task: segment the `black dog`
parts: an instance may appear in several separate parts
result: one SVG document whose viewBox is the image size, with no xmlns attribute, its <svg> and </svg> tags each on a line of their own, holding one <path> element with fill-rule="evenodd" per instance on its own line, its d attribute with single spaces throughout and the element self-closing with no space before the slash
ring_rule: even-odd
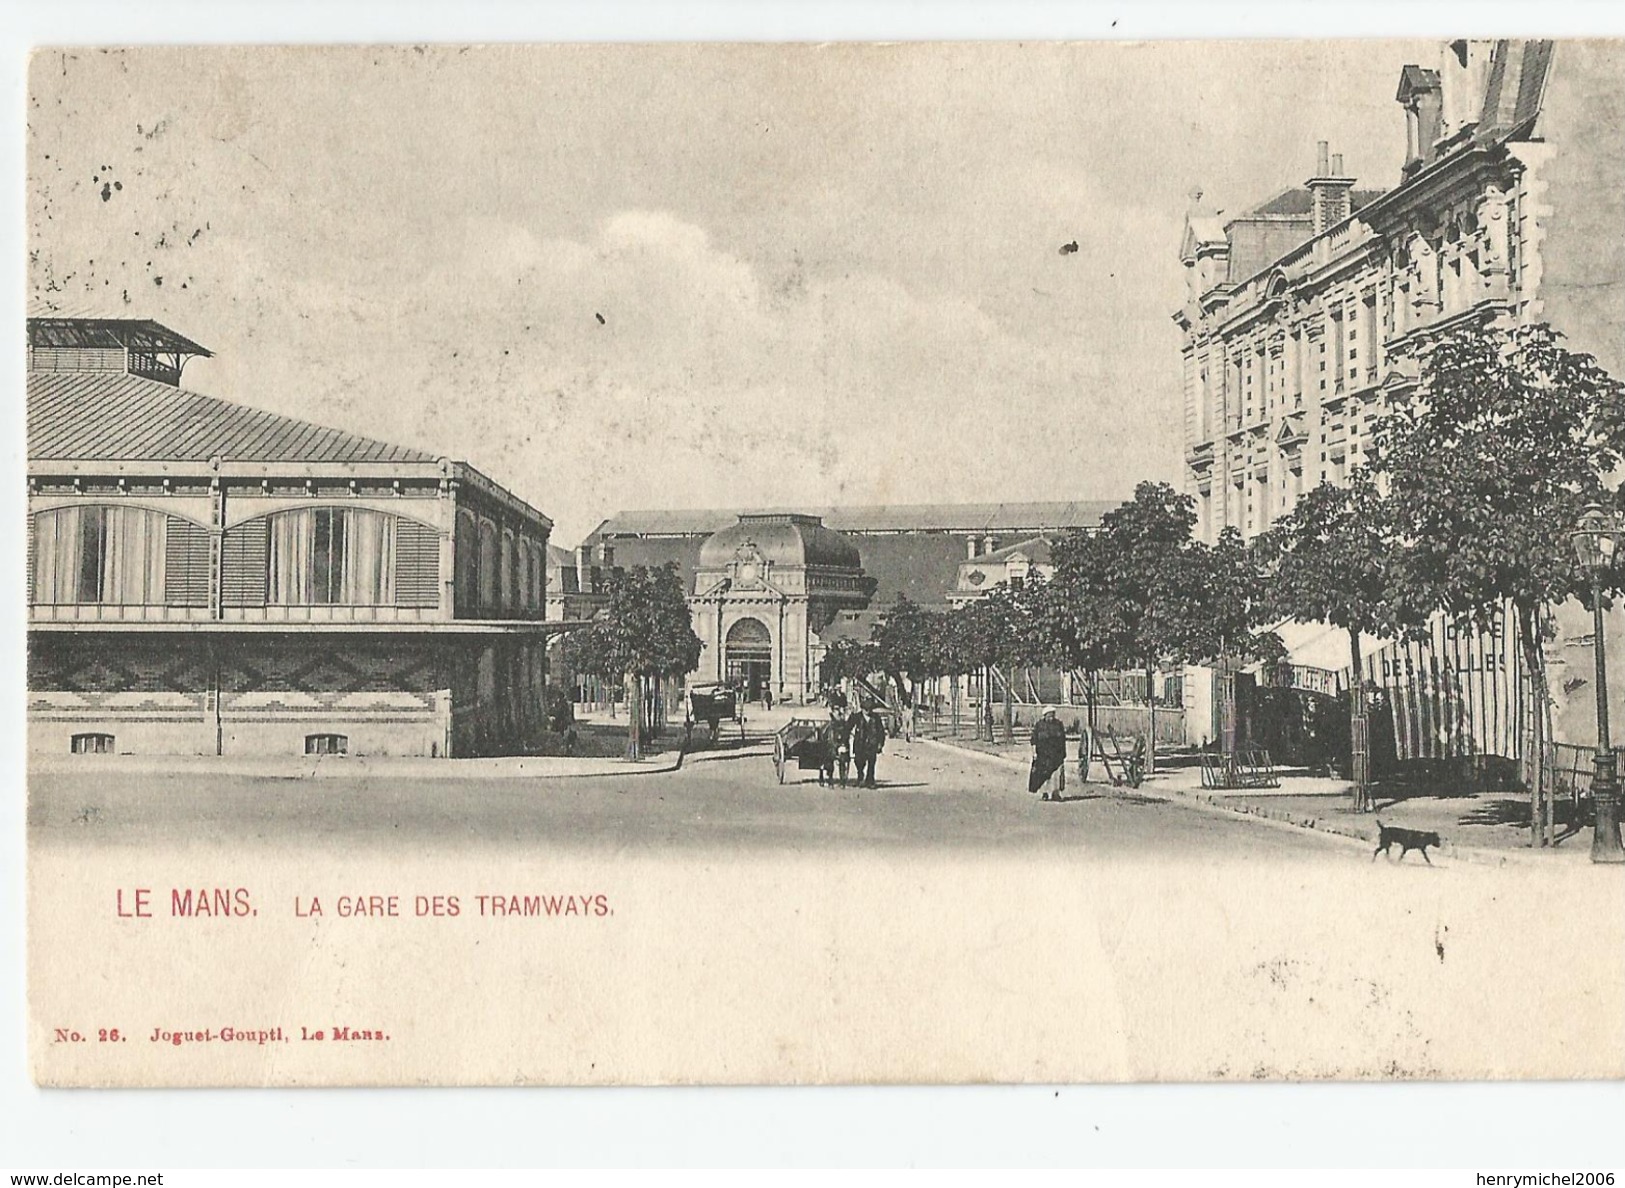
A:
<svg viewBox="0 0 1625 1188">
<path fill-rule="evenodd" d="M 1378 853 L 1388 854 L 1391 858 L 1391 846 L 1397 842 L 1402 848 L 1400 862 L 1412 848 L 1421 852 L 1426 862 L 1431 866 L 1431 861 L 1427 853 L 1429 847 L 1439 848 L 1442 841 L 1436 832 L 1415 830 L 1406 828 L 1385 826 L 1378 819 L 1379 835 L 1378 844 L 1373 853 L 1373 862 Z"/>
</svg>

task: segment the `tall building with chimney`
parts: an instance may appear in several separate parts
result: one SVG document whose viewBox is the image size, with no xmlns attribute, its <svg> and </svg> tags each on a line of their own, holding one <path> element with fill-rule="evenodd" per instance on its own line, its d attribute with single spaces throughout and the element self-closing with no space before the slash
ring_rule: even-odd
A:
<svg viewBox="0 0 1625 1188">
<path fill-rule="evenodd" d="M 1399 183 L 1389 190 L 1360 189 L 1323 141 L 1309 179 L 1236 216 L 1196 206 L 1187 219 L 1181 253 L 1188 293 L 1175 319 L 1183 334 L 1184 487 L 1196 502 L 1202 536 L 1211 541 L 1225 525 L 1254 536 L 1292 507 L 1298 495 L 1322 481 L 1338 482 L 1366 457 L 1376 416 L 1390 394 L 1415 384 L 1414 347 L 1429 335 L 1465 322 L 1549 322 L 1616 374 L 1625 368 L 1625 49 L 1618 42 L 1472 41 L 1445 45 L 1438 68 L 1404 67 L 1395 97 L 1406 113 L 1408 136 Z"/>
<path fill-rule="evenodd" d="M 1615 41 L 1457 40 L 1442 47 L 1436 67 L 1405 66 L 1396 90 L 1408 126 L 1403 165 L 1392 189 L 1361 189 L 1324 142 L 1307 181 L 1233 217 L 1196 203 L 1187 219 L 1180 255 L 1187 281 L 1186 303 L 1173 317 L 1183 334 L 1184 490 L 1195 500 L 1201 535 L 1210 542 L 1227 526 L 1251 538 L 1289 511 L 1302 493 L 1323 482 L 1338 483 L 1369 458 L 1373 429 L 1388 400 L 1417 383 L 1416 347 L 1430 336 L 1459 325 L 1548 322 L 1614 374 L 1625 374 L 1625 46 Z M 1516 752 L 1522 692 L 1503 638 L 1468 637 L 1442 622 L 1431 644 L 1383 649 L 1368 657 L 1366 678 L 1394 692 L 1396 707 L 1455 687 L 1456 708 L 1427 710 L 1428 724 L 1399 748 L 1420 755 Z M 1193 735 L 1216 736 L 1209 705 L 1191 716 Z"/>
</svg>

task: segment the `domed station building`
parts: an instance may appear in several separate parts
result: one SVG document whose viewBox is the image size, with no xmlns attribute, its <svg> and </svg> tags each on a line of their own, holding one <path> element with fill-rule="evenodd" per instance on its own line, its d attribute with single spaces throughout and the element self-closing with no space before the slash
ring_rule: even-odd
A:
<svg viewBox="0 0 1625 1188">
<path fill-rule="evenodd" d="M 820 516 L 796 513 L 739 514 L 737 522 L 712 533 L 700 547 L 690 605 L 694 628 L 704 647 L 695 679 L 735 682 L 751 701 L 770 691 L 776 700 L 803 700 L 816 691 L 823 644 L 818 635 L 843 613 L 867 608 L 876 584 L 863 573 L 858 549 L 848 538 L 824 525 Z"/>
</svg>

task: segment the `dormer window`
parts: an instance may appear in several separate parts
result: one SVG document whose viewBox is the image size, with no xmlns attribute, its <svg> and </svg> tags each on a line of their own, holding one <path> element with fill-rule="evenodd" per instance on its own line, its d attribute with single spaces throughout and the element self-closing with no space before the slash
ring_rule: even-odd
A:
<svg viewBox="0 0 1625 1188">
<path fill-rule="evenodd" d="M 1441 140 L 1446 140 L 1479 122 L 1484 101 L 1490 61 L 1495 44 L 1492 40 L 1458 39 L 1447 46 L 1442 54 L 1439 84 L 1442 94 L 1442 123 L 1438 135 Z"/>
<path fill-rule="evenodd" d="M 1407 126 L 1407 169 L 1414 169 L 1429 156 L 1433 145 L 1439 137 L 1441 122 L 1441 90 L 1438 72 L 1415 65 L 1408 65 L 1403 69 L 1396 99 L 1405 109 Z"/>
</svg>

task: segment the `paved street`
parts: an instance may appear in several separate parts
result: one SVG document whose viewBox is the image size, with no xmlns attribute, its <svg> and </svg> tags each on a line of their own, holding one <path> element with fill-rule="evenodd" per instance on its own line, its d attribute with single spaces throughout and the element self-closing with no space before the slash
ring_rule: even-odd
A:
<svg viewBox="0 0 1625 1188">
<path fill-rule="evenodd" d="M 445 776 L 298 779 L 144 771 L 120 776 L 117 768 L 99 765 L 84 775 L 37 772 L 31 786 L 29 822 L 37 841 L 102 840 L 119 844 L 290 843 L 384 846 L 430 842 L 454 846 L 555 846 L 601 849 L 737 846 L 762 849 L 925 847 L 1024 849 L 1058 847 L 1110 854 L 1190 853 L 1229 856 L 1310 853 L 1346 861 L 1359 855 L 1328 840 L 1201 811 L 1160 797 L 1151 783 L 1136 793 L 1094 785 L 1070 787 L 1067 801 L 1046 804 L 1026 794 L 1024 778 L 1001 764 L 924 742 L 891 742 L 878 767 L 882 787 L 866 790 L 819 787 L 813 772 L 790 771 L 787 784 L 778 785 L 768 741 L 762 735 L 690 755 L 681 770 L 594 777 L 480 779 L 458 777 L 455 764 L 444 765 Z"/>
<path fill-rule="evenodd" d="M 33 992 L 65 1019 L 94 1016 L 108 977 L 173 1008 L 140 1025 L 227 1013 L 322 1020 L 338 1000 L 429 1045 L 456 1033 L 459 1062 L 440 1071 L 449 1082 L 506 1081 L 519 1051 L 529 1075 L 547 1079 L 833 1080 L 1490 1076 L 1618 1072 L 1619 1026 L 1531 1030 L 1526 1020 L 1587 1017 L 1599 988 L 1620 984 L 1620 915 L 1604 915 L 1597 945 L 1575 945 L 1556 908 L 1613 896 L 1611 872 L 1572 863 L 1557 867 L 1372 862 L 1361 843 L 1162 799 L 1092 786 L 1061 804 L 1034 801 L 1011 766 L 924 742 L 889 744 L 876 791 L 820 788 L 810 775 L 779 786 L 764 733 L 746 746 L 694 753 L 679 771 L 603 776 L 436 778 L 458 766 L 403 762 L 393 774 L 296 778 L 92 767 L 36 772 L 30 793 L 33 934 L 69 930 L 83 959 L 37 974 Z M 168 919 L 165 887 L 242 887 L 259 919 Z M 489 915 L 481 898 L 566 893 L 606 904 L 607 916 L 552 920 Z M 254 1073 L 274 1084 L 322 1076 L 325 1066 L 302 1049 Z M 343 896 L 398 896 L 400 919 L 344 918 Z M 156 887 L 157 920 L 124 919 L 117 891 Z M 226 1052 L 176 1067 L 201 1084 L 239 1067 Z M 462 900 L 456 920 L 421 916 L 434 895 Z M 241 979 L 174 978 L 174 969 L 241 968 Z M 61 1076 L 110 1073 L 64 1054 Z M 390 1081 L 391 1069 L 352 1066 L 344 1075 Z M 545 1026 L 530 1016 L 533 1000 L 548 1003 Z M 319 895 L 328 915 L 303 915 Z"/>
</svg>

